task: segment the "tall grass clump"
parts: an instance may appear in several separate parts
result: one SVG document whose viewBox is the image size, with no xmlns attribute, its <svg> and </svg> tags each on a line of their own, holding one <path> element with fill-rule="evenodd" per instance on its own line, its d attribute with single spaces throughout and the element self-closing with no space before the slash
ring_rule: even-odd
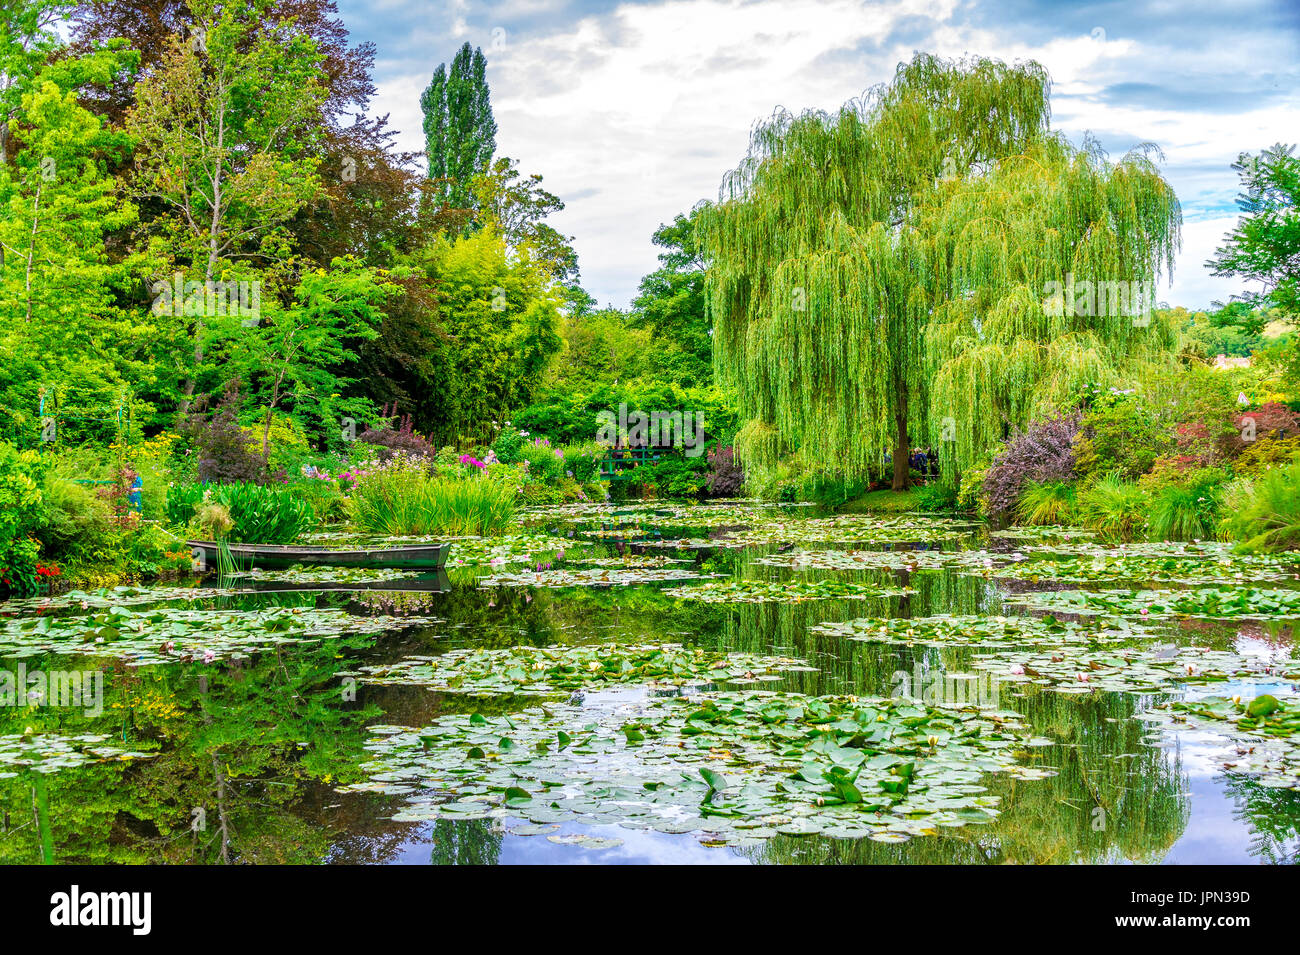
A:
<svg viewBox="0 0 1300 955">
<path fill-rule="evenodd" d="M 1169 473 L 1158 468 L 1139 482 L 1150 494 L 1147 534 L 1151 540 L 1180 541 L 1200 540 L 1215 537 L 1223 494 L 1223 485 L 1229 477 L 1225 471 L 1216 467 L 1190 469 L 1179 473 Z"/>
<path fill-rule="evenodd" d="M 1198 500 L 1199 490 L 1191 487 L 1169 486 L 1158 491 L 1150 501 L 1148 536 L 1153 540 L 1174 541 L 1190 541 L 1212 537 L 1215 525 L 1209 513 Z"/>
<path fill-rule="evenodd" d="M 1274 552 L 1300 547 L 1300 461 L 1289 465 L 1265 470 L 1256 477 L 1239 479 L 1228 486 L 1224 494 L 1223 505 L 1224 516 L 1218 527 L 1221 539 L 1240 541 L 1238 549 L 1244 552 Z"/>
<path fill-rule="evenodd" d="M 353 521 L 362 531 L 381 536 L 477 536 L 502 533 L 514 519 L 515 491 L 512 484 L 494 480 L 486 475 L 459 476 L 439 473 L 430 467 L 428 461 L 396 453 L 390 460 L 362 474 L 350 495 Z"/>
<path fill-rule="evenodd" d="M 1112 472 L 1077 494 L 1076 516 L 1080 523 L 1096 532 L 1105 540 L 1132 541 L 1143 537 L 1147 523 L 1150 500 L 1146 492 L 1135 483 L 1125 480 L 1120 472 Z"/>
<path fill-rule="evenodd" d="M 1062 481 L 1030 482 L 1024 485 L 1016 504 L 1016 515 L 1019 522 L 1026 525 L 1041 526 L 1067 524 L 1073 521 L 1076 501 L 1076 490 L 1073 485 Z"/>
</svg>

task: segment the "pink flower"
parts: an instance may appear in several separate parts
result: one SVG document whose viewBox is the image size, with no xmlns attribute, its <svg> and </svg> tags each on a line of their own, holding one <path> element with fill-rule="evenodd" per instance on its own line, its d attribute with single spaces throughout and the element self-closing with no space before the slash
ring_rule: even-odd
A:
<svg viewBox="0 0 1300 955">
<path fill-rule="evenodd" d="M 215 661 L 216 657 L 215 651 L 210 649 L 205 651 L 203 660 L 205 664 L 209 664 Z"/>
</svg>

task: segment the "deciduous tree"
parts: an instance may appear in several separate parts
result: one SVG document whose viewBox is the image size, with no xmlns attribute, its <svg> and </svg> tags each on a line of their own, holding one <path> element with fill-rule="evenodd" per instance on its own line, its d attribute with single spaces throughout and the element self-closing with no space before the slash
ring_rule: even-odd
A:
<svg viewBox="0 0 1300 955">
<path fill-rule="evenodd" d="M 920 53 L 892 79 L 834 114 L 781 112 L 754 127 L 748 157 L 724 180 L 719 203 L 705 210 L 700 223 L 719 384 L 736 389 L 747 423 L 736 440 L 746 464 L 766 465 L 794 447 L 822 467 L 850 474 L 870 473 L 892 451 L 894 489 L 905 487 L 911 442 L 925 436 L 943 444 L 948 475 L 967 466 L 1085 377 L 1099 374 L 1158 336 L 1126 314 L 1099 316 L 1084 308 L 1053 308 L 1048 282 L 1125 280 L 1147 287 L 1177 242 L 1180 214 L 1172 191 L 1141 153 L 1111 167 L 1095 150 L 1074 150 L 1048 132 L 1048 74 L 1036 63 L 1009 66 L 986 58 L 955 62 Z"/>
</svg>

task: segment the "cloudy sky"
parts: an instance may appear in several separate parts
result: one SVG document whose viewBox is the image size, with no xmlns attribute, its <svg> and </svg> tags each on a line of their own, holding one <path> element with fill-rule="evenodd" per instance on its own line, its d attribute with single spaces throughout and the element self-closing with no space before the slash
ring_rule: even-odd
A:
<svg viewBox="0 0 1300 955">
<path fill-rule="evenodd" d="M 642 276 L 656 266 L 652 230 L 703 198 L 715 198 L 722 176 L 744 156 L 750 125 L 779 107 L 832 109 L 888 77 L 918 49 L 949 56 L 968 54 L 1040 61 L 1053 77 L 1053 125 L 1077 142 L 1089 131 L 1116 158 L 1137 144 L 1151 140 L 1165 152 L 1164 172 L 1180 196 L 1185 217 L 1183 251 L 1171 283 L 1158 289 L 1161 301 L 1198 308 L 1239 290 L 1235 282 L 1212 277 L 1202 264 L 1235 221 L 1236 176 L 1229 166 L 1238 153 L 1300 140 L 1300 4 L 1292 0 L 1182 0 L 1075 3 L 1044 0 L 563 0 L 338 0 L 353 37 L 377 44 L 378 113 L 388 112 L 405 148 L 423 149 L 418 99 L 434 69 L 466 41 L 484 49 L 498 127 L 498 153 L 516 158 L 568 204 L 552 223 L 575 238 L 584 285 L 603 304 L 628 305 Z"/>
</svg>

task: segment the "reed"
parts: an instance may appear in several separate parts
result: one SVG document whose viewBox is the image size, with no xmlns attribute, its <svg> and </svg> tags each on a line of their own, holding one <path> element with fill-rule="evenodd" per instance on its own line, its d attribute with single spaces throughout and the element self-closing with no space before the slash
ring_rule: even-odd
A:
<svg viewBox="0 0 1300 955">
<path fill-rule="evenodd" d="M 483 476 L 453 477 L 430 472 L 426 465 L 395 457 L 392 461 L 365 474 L 351 493 L 352 519 L 359 529 L 379 536 L 482 536 L 501 533 L 512 523 L 515 511 L 515 491 L 512 485 Z"/>
</svg>

